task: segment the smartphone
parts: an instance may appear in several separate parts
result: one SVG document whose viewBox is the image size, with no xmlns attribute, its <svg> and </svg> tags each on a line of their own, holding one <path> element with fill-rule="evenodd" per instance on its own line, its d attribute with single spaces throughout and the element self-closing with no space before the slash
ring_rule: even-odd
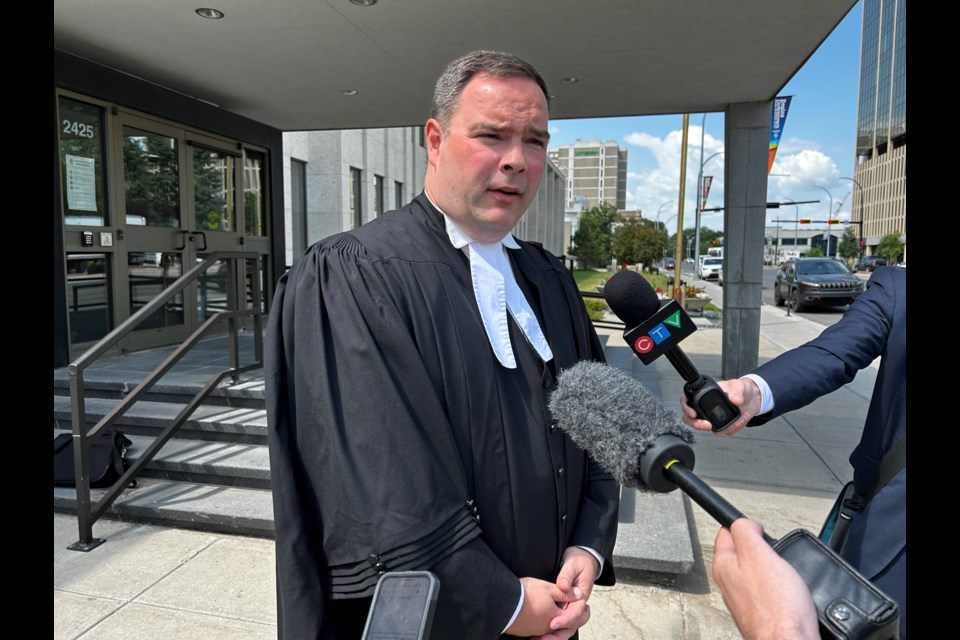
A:
<svg viewBox="0 0 960 640">
<path fill-rule="evenodd" d="M 399 571 L 384 573 L 377 583 L 361 640 L 424 640 L 429 638 L 439 587 L 439 579 L 429 571 Z"/>
</svg>

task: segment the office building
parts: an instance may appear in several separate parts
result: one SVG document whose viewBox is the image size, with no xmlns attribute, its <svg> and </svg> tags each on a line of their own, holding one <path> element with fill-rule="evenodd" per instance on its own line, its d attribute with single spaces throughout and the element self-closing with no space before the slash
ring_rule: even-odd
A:
<svg viewBox="0 0 960 640">
<path fill-rule="evenodd" d="M 565 198 L 568 203 L 580 202 L 584 210 L 598 206 L 601 202 L 605 202 L 621 210 L 626 208 L 627 149 L 621 149 L 616 142 L 578 141 L 570 145 L 562 145 L 548 150 L 549 157 L 566 176 Z"/>
<path fill-rule="evenodd" d="M 862 232 L 866 254 L 873 255 L 882 237 L 893 232 L 899 234 L 905 246 L 901 259 L 906 260 L 906 63 L 905 0 L 863 0 L 861 58 L 857 136 L 857 163 L 854 172 L 852 220 L 862 220 Z"/>
</svg>

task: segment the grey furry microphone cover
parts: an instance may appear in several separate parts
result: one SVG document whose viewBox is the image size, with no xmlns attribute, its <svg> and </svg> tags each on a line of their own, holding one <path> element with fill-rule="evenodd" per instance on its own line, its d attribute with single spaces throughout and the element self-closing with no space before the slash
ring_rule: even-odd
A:
<svg viewBox="0 0 960 640">
<path fill-rule="evenodd" d="M 638 474 L 638 460 L 660 435 L 672 434 L 691 444 L 694 440 L 693 430 L 682 424 L 679 410 L 670 410 L 655 396 L 638 381 L 623 370 L 596 361 L 582 361 L 560 372 L 557 387 L 548 400 L 548 406 L 559 427 L 622 485 L 630 487 L 646 488 Z"/>
</svg>

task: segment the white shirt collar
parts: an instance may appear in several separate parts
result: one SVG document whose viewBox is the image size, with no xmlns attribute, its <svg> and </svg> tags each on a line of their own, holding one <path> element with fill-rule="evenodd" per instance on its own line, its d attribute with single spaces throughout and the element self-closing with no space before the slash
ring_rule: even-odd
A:
<svg viewBox="0 0 960 640">
<path fill-rule="evenodd" d="M 533 310 L 518 285 L 506 253 L 506 248 L 520 249 L 516 240 L 509 232 L 496 243 L 483 244 L 471 237 L 430 199 L 429 195 L 424 192 L 429 201 L 443 215 L 448 236 L 452 244 L 467 255 L 470 266 L 473 291 L 489 343 L 499 362 L 506 368 L 516 368 L 516 360 L 510 338 L 507 320 L 508 311 L 526 338 L 545 363 L 554 357 Z"/>
</svg>

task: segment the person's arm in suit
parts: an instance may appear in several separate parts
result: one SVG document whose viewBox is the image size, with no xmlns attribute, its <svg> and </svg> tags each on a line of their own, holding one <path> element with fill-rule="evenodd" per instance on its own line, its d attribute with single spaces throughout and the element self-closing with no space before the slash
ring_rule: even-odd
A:
<svg viewBox="0 0 960 640">
<path fill-rule="evenodd" d="M 717 382 L 733 403 L 742 409 L 740 419 L 721 433 L 731 436 L 745 426 L 756 426 L 782 414 L 804 406 L 850 382 L 858 372 L 884 353 L 893 322 L 894 310 L 900 299 L 904 298 L 905 278 L 891 268 L 875 271 L 864 294 L 853 303 L 839 322 L 823 331 L 820 336 L 771 360 L 754 370 L 750 376 Z M 698 417 L 681 396 L 683 422 L 696 429 L 707 431 L 712 428 L 709 422 Z"/>
</svg>

